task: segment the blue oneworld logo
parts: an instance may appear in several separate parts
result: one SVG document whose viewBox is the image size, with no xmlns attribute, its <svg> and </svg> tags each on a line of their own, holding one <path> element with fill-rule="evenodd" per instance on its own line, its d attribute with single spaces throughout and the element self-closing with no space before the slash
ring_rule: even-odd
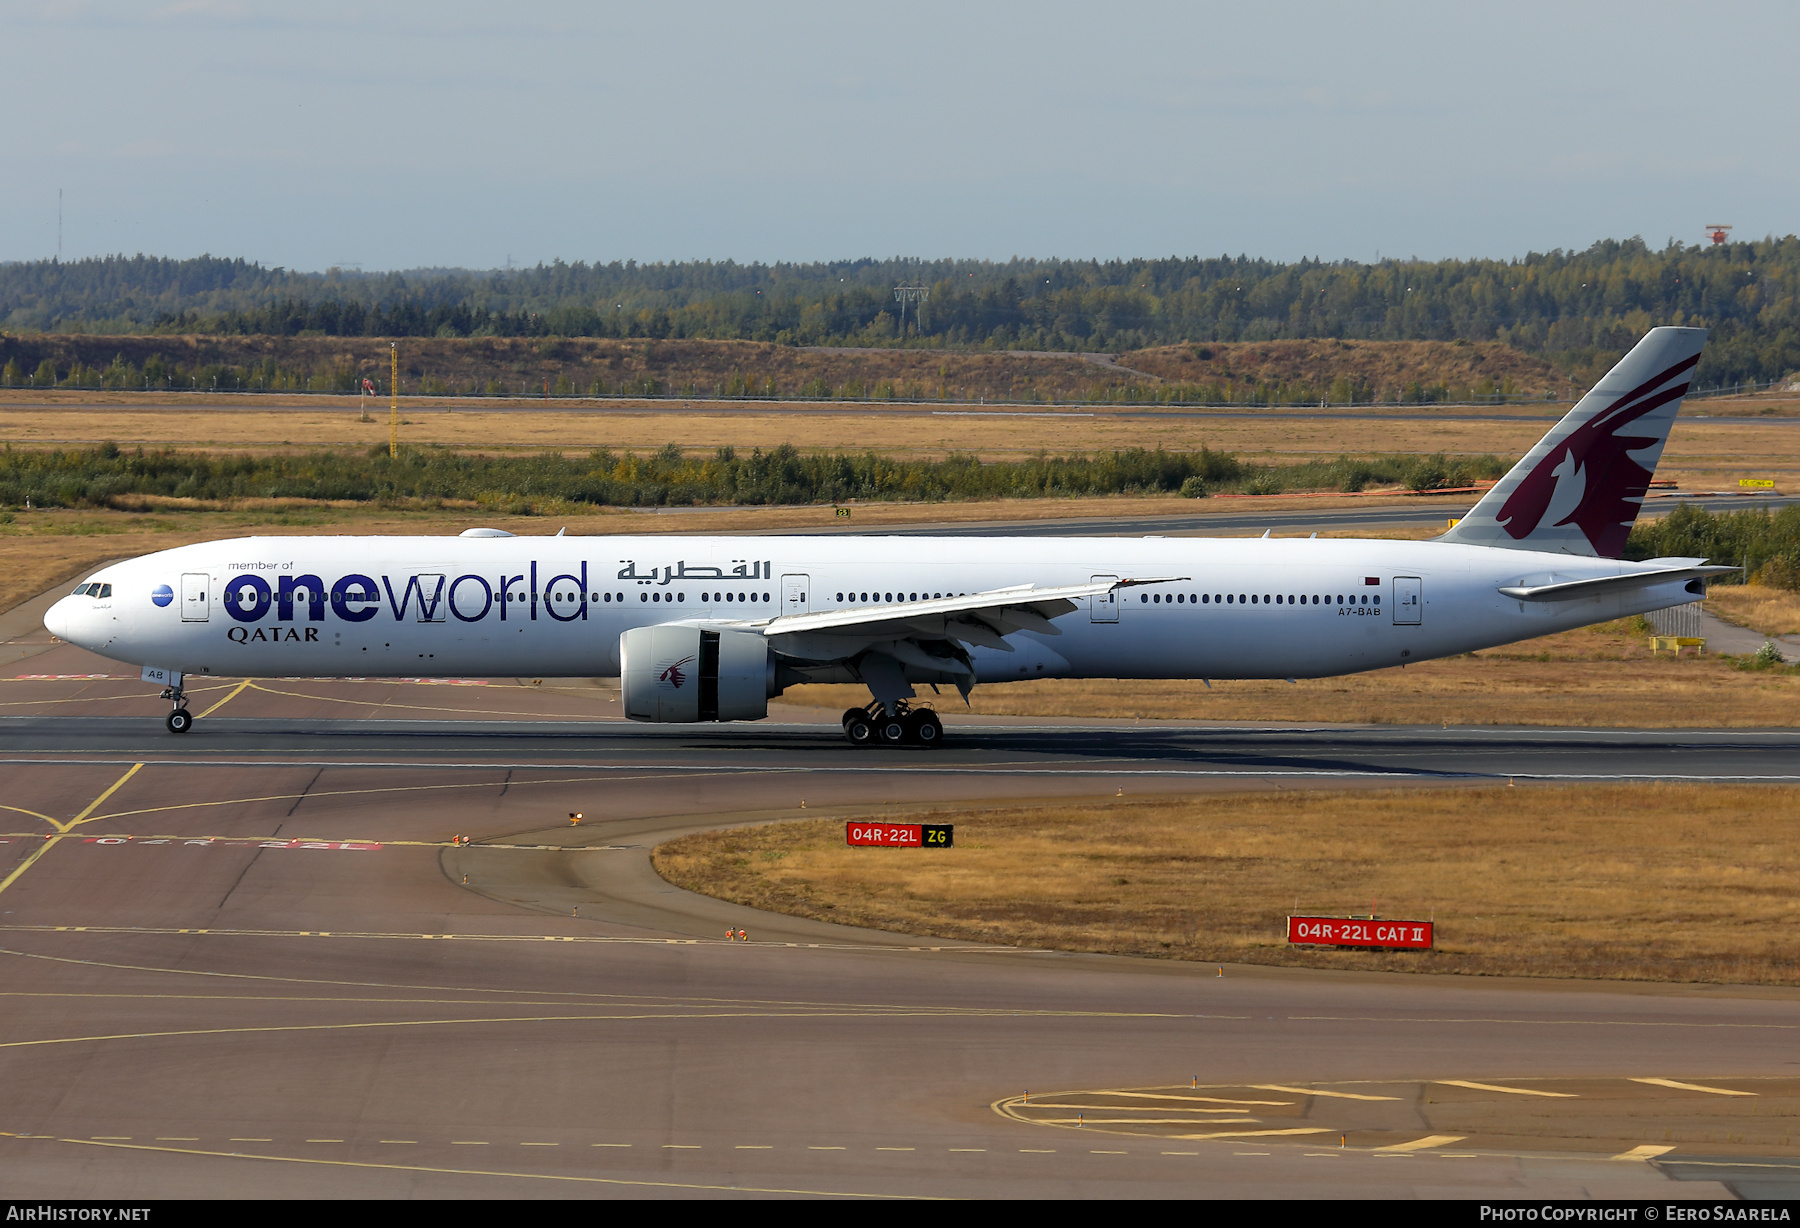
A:
<svg viewBox="0 0 1800 1228">
<path fill-rule="evenodd" d="M 151 598 L 154 604 L 159 607 L 167 607 L 173 599 L 173 589 L 169 586 L 164 584 L 156 586 L 152 591 Z"/>
</svg>

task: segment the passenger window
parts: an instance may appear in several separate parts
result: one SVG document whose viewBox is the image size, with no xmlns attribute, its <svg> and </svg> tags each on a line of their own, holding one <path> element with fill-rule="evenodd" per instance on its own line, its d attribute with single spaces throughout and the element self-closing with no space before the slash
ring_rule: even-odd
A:
<svg viewBox="0 0 1800 1228">
<path fill-rule="evenodd" d="M 1201 601 L 1202 599 L 1202 603 L 1210 603 L 1210 599 L 1209 595 L 1202 594 Z"/>
<path fill-rule="evenodd" d="M 1376 595 L 1373 600 L 1373 604 L 1376 606 L 1380 606 L 1381 599 L 1379 595 Z"/>
</svg>

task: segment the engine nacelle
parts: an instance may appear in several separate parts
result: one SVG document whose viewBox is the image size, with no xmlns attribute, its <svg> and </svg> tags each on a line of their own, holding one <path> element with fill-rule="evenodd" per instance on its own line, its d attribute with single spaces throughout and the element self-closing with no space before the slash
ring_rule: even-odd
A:
<svg viewBox="0 0 1800 1228">
<path fill-rule="evenodd" d="M 763 719 L 767 714 L 767 699 L 777 692 L 767 640 L 760 634 L 734 631 L 714 631 L 684 626 L 652 626 L 630 629 L 620 636 L 621 686 L 625 715 L 631 720 L 677 723 Z"/>
</svg>

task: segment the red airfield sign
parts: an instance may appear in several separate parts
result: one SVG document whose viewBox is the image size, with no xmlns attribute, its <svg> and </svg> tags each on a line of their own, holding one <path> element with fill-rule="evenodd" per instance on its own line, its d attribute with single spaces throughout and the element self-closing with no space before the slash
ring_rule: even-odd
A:
<svg viewBox="0 0 1800 1228">
<path fill-rule="evenodd" d="M 1288 942 L 1293 945 L 1318 945 L 1415 949 L 1432 949 L 1434 922 L 1307 916 L 1289 916 L 1288 921 Z"/>
</svg>

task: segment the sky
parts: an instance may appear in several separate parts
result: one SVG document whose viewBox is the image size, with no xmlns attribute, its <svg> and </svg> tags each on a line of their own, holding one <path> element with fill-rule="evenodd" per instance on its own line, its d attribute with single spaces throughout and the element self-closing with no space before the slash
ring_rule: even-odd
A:
<svg viewBox="0 0 1800 1228">
<path fill-rule="evenodd" d="M 1739 238 L 1800 231 L 1800 78 L 1787 63 L 1800 42 L 1800 5 L 1768 3 L 1501 4 L 1115 3 L 656 3 L 282 0 L 0 0 L 0 106 L 10 118 L 6 176 L 0 178 L 0 261 L 56 256 L 71 259 L 115 253 L 234 256 L 303 270 L 662 260 L 811 261 L 893 256 L 985 258 L 1249 254 L 1279 260 L 1513 256 L 1614 238 L 1699 242 L 1705 223 L 1734 223 Z"/>
</svg>

